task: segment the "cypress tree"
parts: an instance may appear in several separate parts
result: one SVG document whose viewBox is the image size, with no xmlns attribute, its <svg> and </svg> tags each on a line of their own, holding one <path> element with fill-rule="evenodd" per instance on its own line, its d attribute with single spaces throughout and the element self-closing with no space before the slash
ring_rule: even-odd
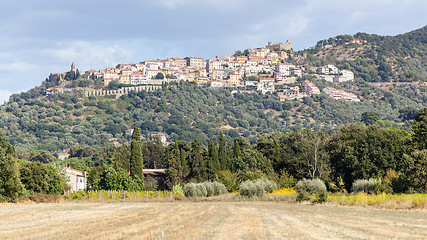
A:
<svg viewBox="0 0 427 240">
<path fill-rule="evenodd" d="M 236 157 L 236 158 L 240 156 L 241 152 L 240 148 L 240 144 L 237 138 L 235 138 L 234 145 L 233 149 L 234 157 Z"/>
<path fill-rule="evenodd" d="M 209 140 L 208 144 L 209 160 L 208 164 L 209 178 L 212 179 L 214 178 L 216 173 L 219 171 L 220 171 L 220 166 L 218 154 L 218 150 L 215 143 Z"/>
<path fill-rule="evenodd" d="M 143 179 L 143 167 L 142 148 L 142 144 L 140 138 L 140 129 L 136 127 L 135 127 L 132 135 L 131 146 L 131 151 L 129 165 L 130 174 L 133 178 L 137 176 L 141 179 Z"/>
<path fill-rule="evenodd" d="M 186 149 L 181 148 L 180 151 L 180 168 L 178 173 L 179 179 L 182 182 L 184 182 L 188 175 L 189 175 L 190 171 L 189 167 L 187 163 L 187 161 L 188 153 L 184 150 Z"/>
<path fill-rule="evenodd" d="M 200 142 L 196 140 L 193 140 L 192 144 L 191 157 L 191 177 L 194 178 L 200 182 L 206 180 L 206 172 L 207 172 L 205 160 L 203 153 L 204 152 Z"/>
<path fill-rule="evenodd" d="M 223 135 L 222 131 L 220 131 L 219 144 L 219 158 L 220 166 L 221 170 L 224 170 L 229 168 L 229 167 L 226 144 L 224 139 L 224 135 Z"/>
<path fill-rule="evenodd" d="M 74 70 L 70 70 L 69 74 L 70 80 L 75 80 L 76 78 L 76 74 Z"/>
<path fill-rule="evenodd" d="M 81 77 L 81 74 L 79 70 L 78 69 L 76 70 L 75 79 L 77 79 Z"/>
<path fill-rule="evenodd" d="M 165 159 L 167 163 L 168 167 L 165 171 L 166 176 L 165 177 L 166 186 L 170 189 L 175 185 L 179 183 L 180 183 L 178 176 L 178 171 L 180 167 L 180 163 L 179 158 L 180 152 L 178 146 L 178 145 L 175 141 L 175 144 L 171 145 L 166 151 L 165 155 Z"/>
</svg>

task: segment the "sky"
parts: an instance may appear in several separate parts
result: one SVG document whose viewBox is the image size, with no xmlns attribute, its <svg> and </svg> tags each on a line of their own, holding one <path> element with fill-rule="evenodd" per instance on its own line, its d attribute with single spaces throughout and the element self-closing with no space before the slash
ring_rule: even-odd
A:
<svg viewBox="0 0 427 240">
<path fill-rule="evenodd" d="M 0 13 L 0 103 L 6 102 L 11 94 L 26 91 L 38 85 L 52 73 L 69 71 L 72 61 L 81 72 L 92 69 L 96 70 L 114 66 L 120 63 L 136 63 L 144 60 L 194 56 L 209 58 L 234 54 L 235 50 L 263 47 L 270 41 L 277 42 L 285 42 L 291 40 L 293 50 L 300 50 L 312 47 L 320 40 L 342 34 L 354 34 L 358 32 L 372 33 L 382 35 L 396 35 L 417 29 L 427 24 L 427 1 L 423 0 L 292 0 L 125 0 L 117 1 L 105 0 L 99 1 L 89 0 L 60 1 L 56 0 L 16 0 L 2 2 Z"/>
</svg>

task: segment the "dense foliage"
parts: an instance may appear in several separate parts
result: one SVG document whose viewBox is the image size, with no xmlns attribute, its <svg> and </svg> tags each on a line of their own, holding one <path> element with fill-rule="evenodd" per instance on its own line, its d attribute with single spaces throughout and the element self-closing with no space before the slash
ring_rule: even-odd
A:
<svg viewBox="0 0 427 240">
<path fill-rule="evenodd" d="M 304 51 L 308 56 L 308 61 L 316 66 L 328 64 L 333 64 L 341 68 L 348 69 L 354 72 L 355 76 L 369 82 L 380 82 L 399 81 L 403 82 L 412 81 L 425 81 L 427 78 L 427 71 L 425 67 L 427 64 L 426 51 L 427 53 L 427 44 L 426 40 L 427 34 L 427 26 L 421 28 L 407 33 L 394 36 L 382 36 L 374 34 L 360 33 L 353 35 L 339 35 L 335 37 L 319 41 L 314 47 Z M 352 39 L 363 40 L 367 42 L 360 45 L 348 44 Z"/>
<path fill-rule="evenodd" d="M 29 91 L 11 96 L 10 101 L 0 107 L 0 131 L 10 140 L 10 144 L 0 136 L 0 199 L 12 200 L 27 193 L 60 193 L 64 188 L 63 179 L 54 167 L 58 153 L 68 149 L 71 156 L 58 164 L 69 164 L 72 168 L 89 171 L 89 186 L 94 189 L 139 190 L 157 185 L 143 182 L 142 168 L 166 168 L 166 188 L 192 182 L 217 181 L 223 183 L 229 192 L 237 190 L 242 182 L 266 177 L 281 186 L 292 187 L 300 179 L 321 179 L 330 191 L 349 191 L 357 179 L 375 179 L 378 191 L 406 192 L 426 190 L 427 107 L 426 64 L 426 26 L 416 31 L 392 37 L 359 33 L 353 36 L 343 35 L 320 41 L 314 48 L 298 53 L 290 53 L 290 62 L 304 65 L 306 69 L 331 63 L 342 69 L 351 69 L 355 74 L 355 81 L 338 84 L 323 81 L 311 76 L 301 76 L 293 86 L 299 86 L 303 80 L 310 80 L 322 90 L 327 86 L 355 93 L 362 102 L 347 102 L 333 99 L 324 93 L 305 97 L 301 100 L 280 101 L 277 93 L 232 93 L 232 89 L 212 88 L 187 82 L 164 84 L 160 90 L 145 92 L 132 92 L 117 99 L 112 96 L 83 97 L 83 93 L 76 89 L 47 96 L 45 90 L 53 85 L 47 81 Z M 100 79 L 83 79 L 78 71 L 66 75 L 66 80 L 72 88 L 103 85 Z M 171 144 L 165 147 L 156 136 L 164 132 Z M 368 41 L 361 45 L 345 44 L 354 38 Z M 116 90 L 119 86 L 114 81 L 107 88 Z M 132 136 L 127 133 L 130 128 L 135 128 Z M 17 157 L 25 161 L 17 162 Z"/>
<path fill-rule="evenodd" d="M 251 145 L 240 138 L 234 138 L 233 141 L 225 142 L 222 133 L 218 139 L 209 140 L 207 147 L 197 140 L 190 143 L 181 140 L 167 146 L 157 141 L 143 141 L 133 139 L 140 147 L 141 153 L 150 165 L 155 163 L 166 168 L 166 187 L 172 190 L 174 186 L 197 182 L 204 182 L 203 187 L 190 185 L 183 190 L 201 192 L 193 195 L 210 196 L 216 185 L 210 181 L 222 182 L 221 189 L 236 190 L 239 185 L 241 194 L 247 196 L 259 195 L 274 190 L 276 182 L 280 186 L 294 186 L 296 180 L 301 180 L 295 186 L 300 195 L 301 200 L 314 197 L 315 201 L 323 201 L 327 198 L 323 191 L 326 187 L 330 191 L 374 191 L 364 182 L 374 183 L 376 192 L 426 192 L 427 187 L 425 170 L 427 166 L 426 150 L 418 140 L 423 141 L 425 121 L 424 110 L 416 116 L 414 127 L 418 129 L 414 134 L 398 129 L 376 124 L 369 126 L 354 124 L 343 127 L 335 134 L 330 135 L 324 132 L 307 129 L 294 132 L 265 135 L 257 140 L 256 144 Z M 95 190 L 121 190 L 136 191 L 147 189 L 140 175 L 130 175 L 132 151 L 128 144 L 118 147 L 97 148 L 88 146 L 75 146 L 69 150 L 74 156 L 57 164 L 68 163 L 76 168 L 89 171 L 89 188 Z M 1 164 L 0 172 L 2 200 L 13 200 L 26 193 L 60 193 L 65 189 L 64 180 L 54 168 L 36 161 L 30 162 L 25 161 L 17 162 L 13 147 L 3 137 L 0 142 Z M 142 161 L 135 164 L 142 168 Z M 100 156 L 108 158 L 101 161 Z M 163 153 L 162 158 L 156 152 Z"/>
<path fill-rule="evenodd" d="M 23 151 L 30 152 L 36 149 L 41 162 L 49 162 L 53 159 L 40 151 L 45 150 L 55 154 L 78 143 L 84 145 L 107 146 L 113 142 L 120 143 L 127 143 L 131 137 L 123 133 L 134 126 L 141 128 L 141 136 L 145 139 L 157 139 L 151 134 L 161 132 L 166 133 L 169 141 L 183 140 L 188 141 L 196 139 L 204 145 L 208 145 L 208 140 L 219 137 L 219 127 L 224 135 L 221 146 L 236 137 L 241 138 L 252 144 L 264 133 L 296 131 L 305 128 L 334 132 L 340 126 L 361 121 L 365 112 L 375 112 L 380 120 L 390 122 L 391 126 L 408 129 L 416 114 L 427 102 L 426 94 L 419 94 L 423 91 L 423 86 L 416 87 L 400 85 L 387 91 L 361 82 L 334 87 L 344 89 L 352 89 L 364 99 L 361 103 L 337 101 L 323 94 L 306 97 L 302 102 L 292 100 L 281 103 L 275 95 L 256 93 L 241 93 L 231 94 L 229 89 L 216 89 L 201 87 L 188 83 L 166 86 L 162 91 L 131 93 L 116 100 L 106 97 L 79 98 L 79 93 L 65 93 L 46 98 L 12 98 L 11 102 L 0 107 L 0 128 L 21 155 Z M 319 81 L 311 80 L 322 89 L 332 84 Z M 217 155 L 224 154 L 222 146 Z M 404 122 L 403 126 L 398 124 Z"/>
<path fill-rule="evenodd" d="M 39 193 L 58 194 L 63 193 L 66 188 L 65 177 L 60 174 L 59 170 L 47 165 L 37 162 L 30 162 L 24 161 L 18 162 L 16 156 L 14 148 L 1 134 L 0 136 L 0 201 L 14 201 L 19 197 L 30 194 Z"/>
<path fill-rule="evenodd" d="M 23 186 L 20 180 L 19 173 L 19 166 L 16 159 L 16 154 L 13 146 L 9 144 L 5 138 L 0 134 L 0 201 L 5 200 L 14 200 L 21 194 L 23 190 Z"/>
</svg>

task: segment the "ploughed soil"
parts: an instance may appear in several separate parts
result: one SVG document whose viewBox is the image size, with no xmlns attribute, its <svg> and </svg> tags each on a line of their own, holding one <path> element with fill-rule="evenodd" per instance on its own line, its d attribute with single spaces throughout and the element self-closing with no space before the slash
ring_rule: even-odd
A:
<svg viewBox="0 0 427 240">
<path fill-rule="evenodd" d="M 185 201 L 163 202 L 101 202 L 79 201 L 80 202 L 33 203 L 0 204 L 0 239 L 228 239 L 367 239 L 426 239 L 427 233 L 427 212 L 423 210 L 391 210 L 357 207 L 299 204 L 276 202 L 249 201 L 245 202 L 203 202 Z"/>
</svg>

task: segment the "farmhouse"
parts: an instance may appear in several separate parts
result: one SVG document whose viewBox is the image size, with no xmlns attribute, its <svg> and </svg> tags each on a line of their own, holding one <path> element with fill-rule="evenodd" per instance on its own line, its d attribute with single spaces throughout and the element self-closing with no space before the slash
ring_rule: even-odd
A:
<svg viewBox="0 0 427 240">
<path fill-rule="evenodd" d="M 67 183 L 73 191 L 85 190 L 87 187 L 87 177 L 88 173 L 86 171 L 82 171 L 76 170 L 68 167 L 65 169 L 66 175 L 69 179 Z"/>
</svg>

